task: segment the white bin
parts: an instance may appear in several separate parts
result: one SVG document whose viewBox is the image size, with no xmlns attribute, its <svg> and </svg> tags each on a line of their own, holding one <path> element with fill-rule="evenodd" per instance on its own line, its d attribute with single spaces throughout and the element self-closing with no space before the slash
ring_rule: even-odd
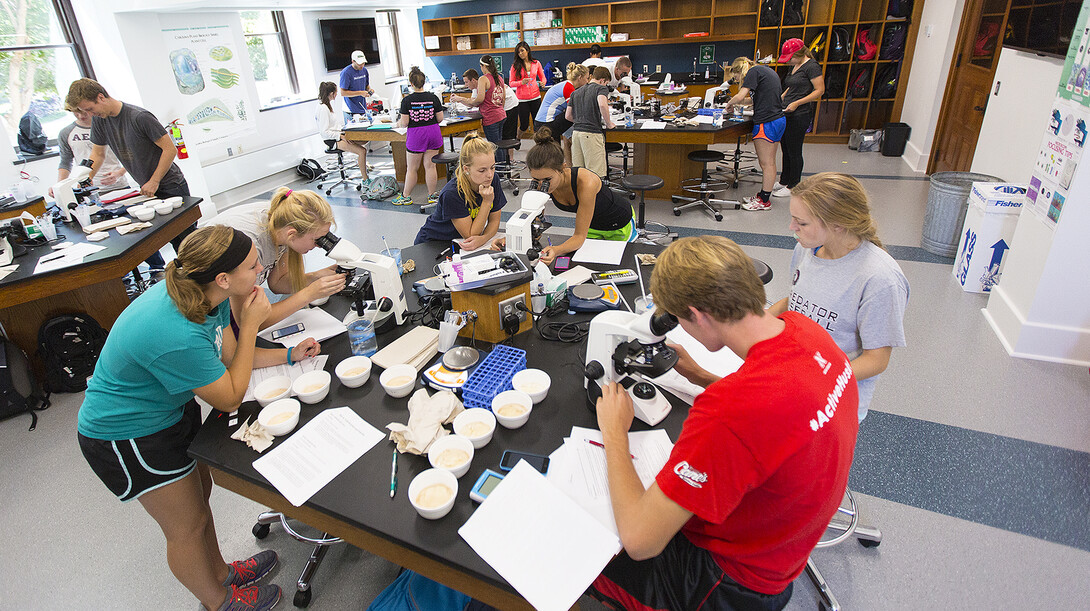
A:
<svg viewBox="0 0 1090 611">
<path fill-rule="evenodd" d="M 1025 186 L 1003 183 L 989 183 L 975 182 L 968 198 L 969 205 L 961 233 L 952 274 L 965 292 L 987 293 L 999 282 L 1003 266 L 1024 200 L 1026 191 Z"/>
</svg>

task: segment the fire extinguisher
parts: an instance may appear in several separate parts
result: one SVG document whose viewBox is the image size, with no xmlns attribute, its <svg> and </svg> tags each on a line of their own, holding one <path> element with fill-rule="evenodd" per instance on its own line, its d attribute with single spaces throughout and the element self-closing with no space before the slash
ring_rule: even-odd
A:
<svg viewBox="0 0 1090 611">
<path fill-rule="evenodd" d="M 177 149 L 177 159 L 187 159 L 188 155 L 187 148 L 181 133 L 180 126 L 177 119 L 168 124 L 168 129 L 173 142 Z"/>
</svg>

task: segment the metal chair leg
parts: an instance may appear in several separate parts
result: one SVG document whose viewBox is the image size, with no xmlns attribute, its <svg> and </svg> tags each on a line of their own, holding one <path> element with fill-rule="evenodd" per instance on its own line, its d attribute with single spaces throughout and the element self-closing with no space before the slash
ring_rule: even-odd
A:
<svg viewBox="0 0 1090 611">
<path fill-rule="evenodd" d="M 839 603 L 811 557 L 807 559 L 806 569 L 806 573 L 817 590 L 821 599 L 818 603 L 827 611 L 840 611 L 841 607 Z"/>
</svg>

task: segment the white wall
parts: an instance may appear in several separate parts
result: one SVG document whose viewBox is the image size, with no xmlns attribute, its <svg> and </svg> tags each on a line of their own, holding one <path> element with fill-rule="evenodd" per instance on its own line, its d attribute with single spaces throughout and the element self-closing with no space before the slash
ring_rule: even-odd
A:
<svg viewBox="0 0 1090 611">
<path fill-rule="evenodd" d="M 935 132 L 964 6 L 966 0 L 929 0 L 924 3 L 901 119 L 913 128 L 902 159 L 916 172 L 925 172 Z"/>
</svg>

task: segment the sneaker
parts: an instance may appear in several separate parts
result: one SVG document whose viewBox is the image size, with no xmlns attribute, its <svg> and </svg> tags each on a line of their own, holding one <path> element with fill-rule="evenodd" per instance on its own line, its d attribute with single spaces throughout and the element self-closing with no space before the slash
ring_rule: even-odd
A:
<svg viewBox="0 0 1090 611">
<path fill-rule="evenodd" d="M 791 189 L 785 186 L 781 186 L 772 191 L 771 195 L 775 197 L 791 197 Z"/>
<path fill-rule="evenodd" d="M 398 206 L 413 205 L 414 203 L 411 197 L 399 194 L 392 200 L 393 205 Z"/>
<path fill-rule="evenodd" d="M 438 203 L 439 199 L 439 192 L 435 192 L 430 195 L 429 196 L 427 201 L 429 206 L 430 205 Z"/>
<path fill-rule="evenodd" d="M 223 585 L 243 587 L 251 585 L 268 574 L 278 564 L 278 556 L 274 550 L 265 550 L 243 561 L 237 561 L 229 564 L 229 574 Z"/>
<path fill-rule="evenodd" d="M 752 196 L 743 199 L 742 208 L 748 211 L 762 211 L 771 209 L 771 203 L 762 200 L 756 196 Z"/>
<path fill-rule="evenodd" d="M 367 178 L 361 180 L 361 187 L 359 190 L 366 194 L 373 179 Z"/>
<path fill-rule="evenodd" d="M 785 186 L 781 183 L 777 181 L 776 181 L 773 186 L 773 190 L 777 190 Z"/>
<path fill-rule="evenodd" d="M 281 587 L 274 585 L 262 585 L 243 588 L 231 585 L 228 597 L 217 611 L 265 611 L 274 608 L 279 602 L 281 595 Z"/>
</svg>

